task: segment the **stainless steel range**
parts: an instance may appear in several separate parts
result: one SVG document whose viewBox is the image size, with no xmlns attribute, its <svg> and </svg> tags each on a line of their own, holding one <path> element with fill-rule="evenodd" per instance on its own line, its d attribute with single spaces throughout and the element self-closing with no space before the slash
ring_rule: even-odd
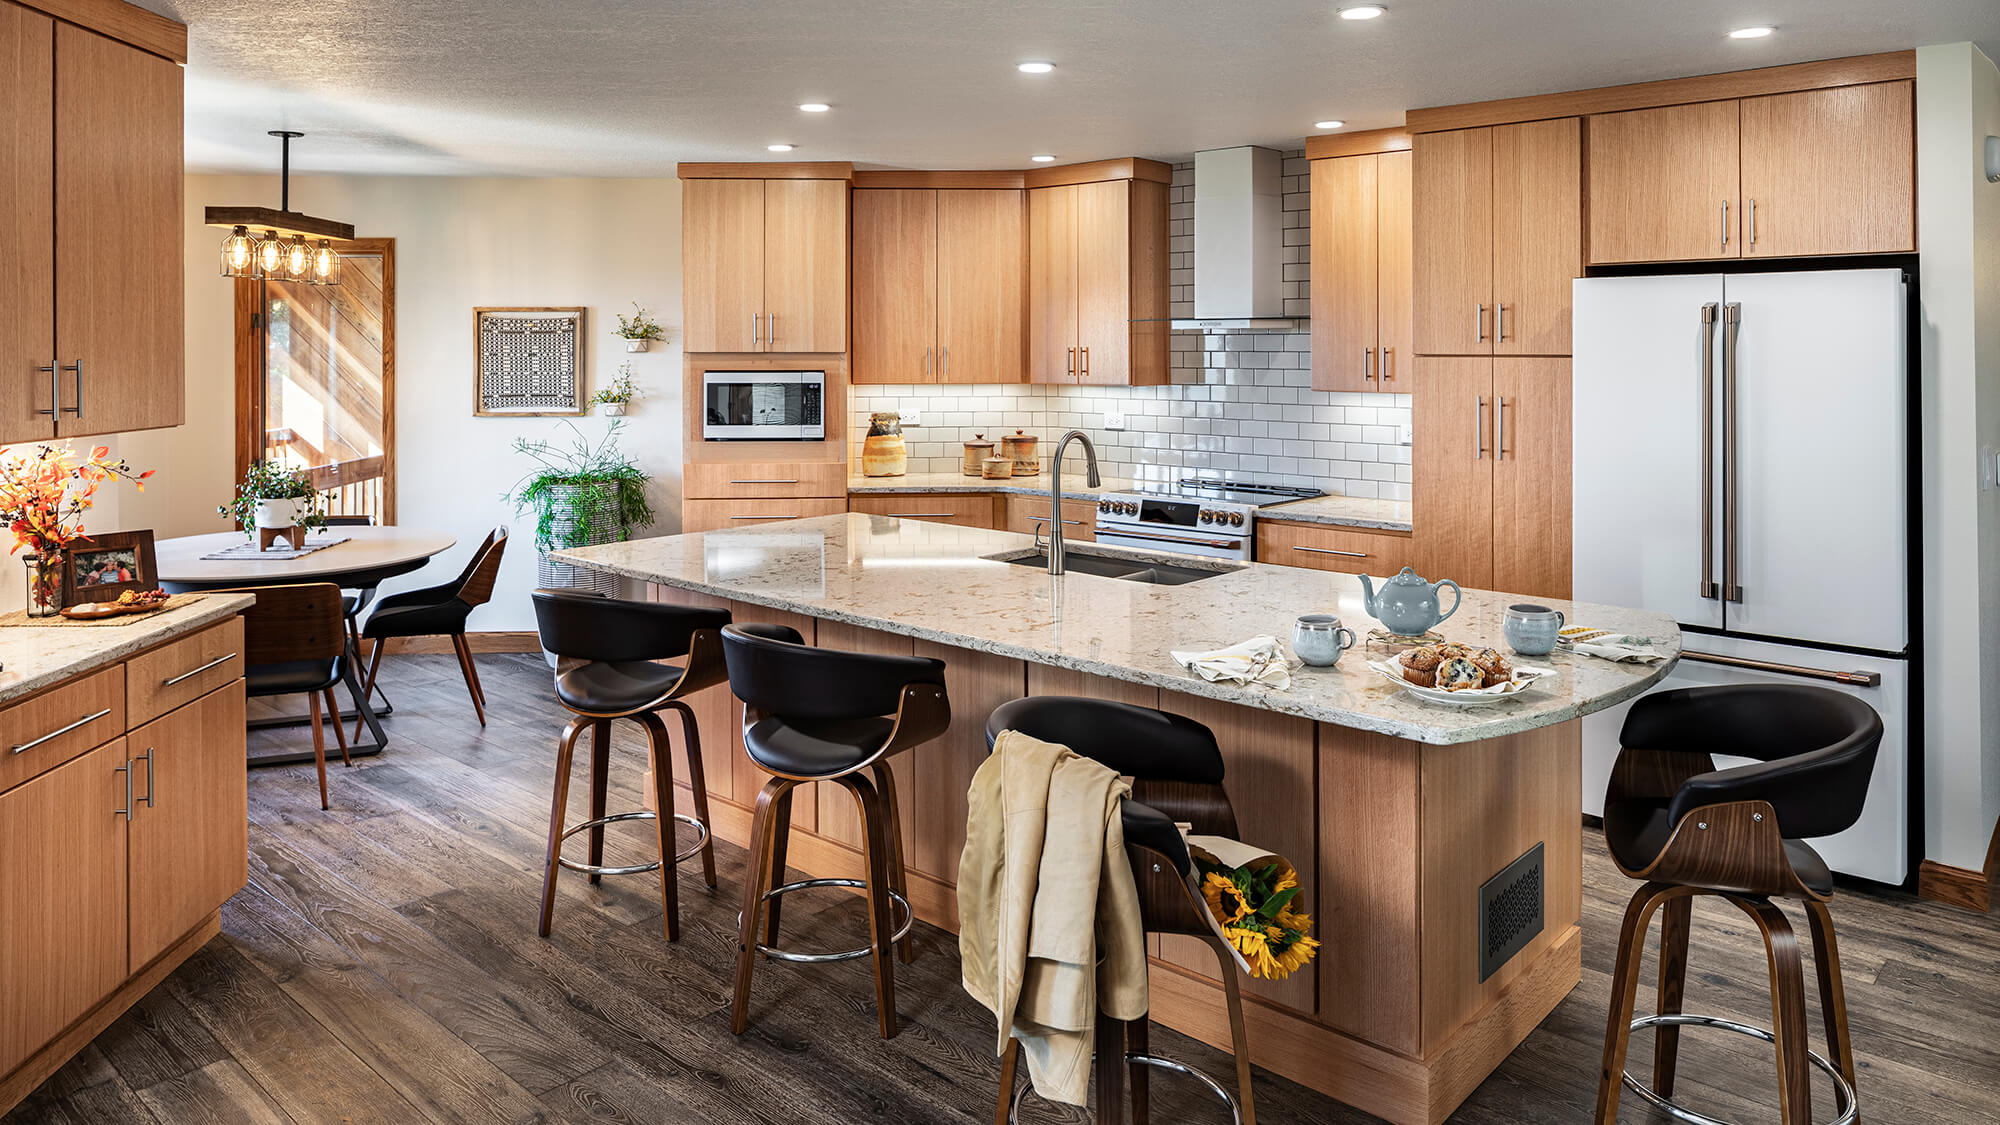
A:
<svg viewBox="0 0 2000 1125">
<path fill-rule="evenodd" d="M 1099 498 L 1095 529 L 1096 542 L 1142 550 L 1248 561 L 1255 556 L 1255 520 L 1258 507 L 1322 495 L 1323 489 L 1185 477 L 1172 486 L 1161 486 L 1160 490 L 1106 494 Z"/>
</svg>

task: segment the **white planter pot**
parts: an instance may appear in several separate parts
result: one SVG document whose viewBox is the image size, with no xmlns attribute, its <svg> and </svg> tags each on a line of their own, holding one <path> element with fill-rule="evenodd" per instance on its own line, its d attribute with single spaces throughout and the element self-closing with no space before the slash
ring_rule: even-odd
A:
<svg viewBox="0 0 2000 1125">
<path fill-rule="evenodd" d="M 626 342 L 626 351 L 629 353 L 643 353 L 649 351 L 650 340 L 646 339 L 628 339 Z"/>
<path fill-rule="evenodd" d="M 275 529 L 290 528 L 296 524 L 301 502 L 296 498 L 260 500 L 256 505 L 254 525 L 260 529 Z"/>
<path fill-rule="evenodd" d="M 619 417 L 626 415 L 626 403 L 600 403 L 599 407 L 600 413 L 605 416 Z"/>
</svg>

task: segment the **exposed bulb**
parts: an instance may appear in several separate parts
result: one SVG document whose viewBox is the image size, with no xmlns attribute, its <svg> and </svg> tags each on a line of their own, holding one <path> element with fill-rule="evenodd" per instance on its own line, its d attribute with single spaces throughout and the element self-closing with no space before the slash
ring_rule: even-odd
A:
<svg viewBox="0 0 2000 1125">
<path fill-rule="evenodd" d="M 313 257 L 313 280 L 320 284 L 331 283 L 337 264 L 337 255 L 328 240 L 321 239 Z"/>
<path fill-rule="evenodd" d="M 284 261 L 284 242 L 275 230 L 266 230 L 265 235 L 256 242 L 256 257 L 260 275 L 275 275 L 280 272 Z"/>
<path fill-rule="evenodd" d="M 295 234 L 285 246 L 285 272 L 288 279 L 299 281 L 310 281 L 312 274 L 312 252 L 302 236 Z"/>
<path fill-rule="evenodd" d="M 245 226 L 237 225 L 222 245 L 222 275 L 229 277 L 250 276 L 255 259 L 255 240 L 250 237 Z"/>
</svg>

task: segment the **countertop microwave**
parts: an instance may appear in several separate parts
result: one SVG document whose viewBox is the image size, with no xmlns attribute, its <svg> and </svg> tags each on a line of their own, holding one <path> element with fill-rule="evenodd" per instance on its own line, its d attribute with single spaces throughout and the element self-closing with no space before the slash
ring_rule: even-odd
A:
<svg viewBox="0 0 2000 1125">
<path fill-rule="evenodd" d="M 825 438 L 824 403 L 825 371 L 706 371 L 703 376 L 703 441 L 817 441 Z"/>
</svg>

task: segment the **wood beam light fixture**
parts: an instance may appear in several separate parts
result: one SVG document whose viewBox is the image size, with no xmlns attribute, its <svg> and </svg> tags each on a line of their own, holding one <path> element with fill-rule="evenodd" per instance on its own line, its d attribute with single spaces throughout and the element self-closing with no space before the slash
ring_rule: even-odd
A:
<svg viewBox="0 0 2000 1125">
<path fill-rule="evenodd" d="M 293 212 L 289 207 L 289 152 L 291 140 L 305 135 L 296 131 L 274 130 L 268 134 L 281 140 L 281 206 L 275 210 L 263 207 L 206 207 L 205 224 L 230 230 L 221 247 L 221 274 L 226 277 L 280 280 L 314 284 L 332 283 L 339 259 L 331 240 L 351 240 L 355 235 L 353 225 Z M 252 235 L 252 227 L 261 228 L 262 234 Z"/>
</svg>

